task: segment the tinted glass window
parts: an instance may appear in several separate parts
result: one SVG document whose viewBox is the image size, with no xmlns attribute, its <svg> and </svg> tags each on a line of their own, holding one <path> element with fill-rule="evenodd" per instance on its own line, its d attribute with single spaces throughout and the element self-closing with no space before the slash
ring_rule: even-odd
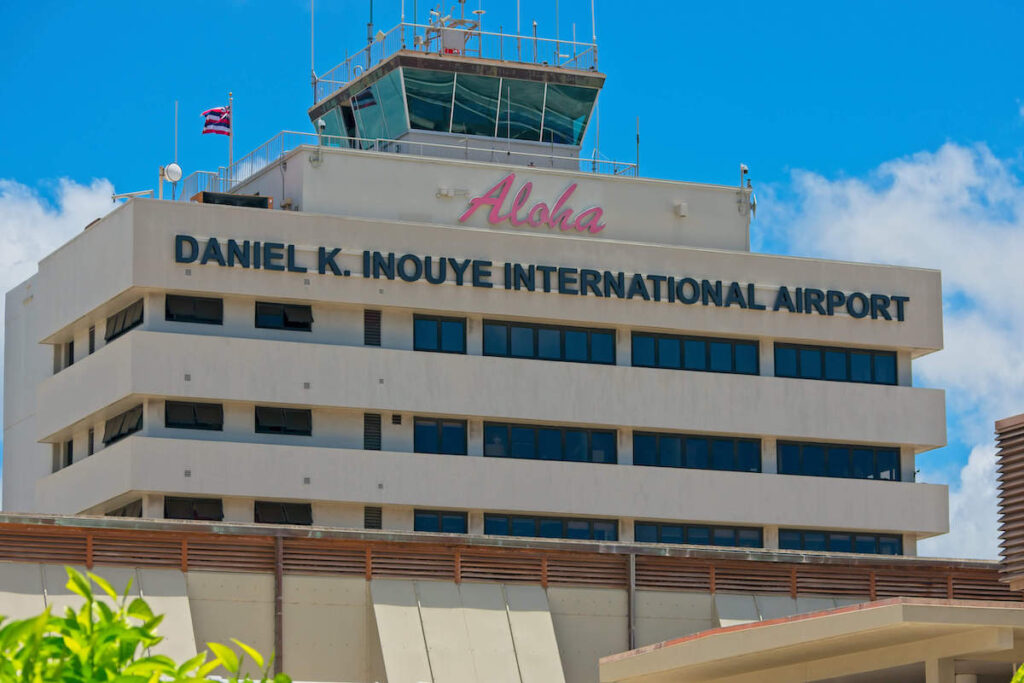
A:
<svg viewBox="0 0 1024 683">
<path fill-rule="evenodd" d="M 263 302 L 256 302 L 256 311 L 255 324 L 257 328 L 297 330 L 310 331 L 312 326 L 313 318 L 310 305 L 286 304 Z"/>
<path fill-rule="evenodd" d="M 899 454 L 897 450 L 883 449 L 876 450 L 877 474 L 877 478 L 887 480 L 899 480 Z"/>
<path fill-rule="evenodd" d="M 791 347 L 782 347 L 776 346 L 775 351 L 775 372 L 776 376 L 785 377 L 797 377 L 797 356 L 796 349 Z"/>
<path fill-rule="evenodd" d="M 634 334 L 632 340 L 632 363 L 634 366 L 655 367 L 655 337 Z"/>
<path fill-rule="evenodd" d="M 517 357 L 533 357 L 535 354 L 534 337 L 534 329 L 520 326 L 511 326 L 510 332 L 511 338 L 511 342 L 510 355 Z"/>
<path fill-rule="evenodd" d="M 721 470 L 729 470 L 733 468 L 734 454 L 734 443 L 730 440 L 716 439 L 712 441 L 712 469 Z"/>
<path fill-rule="evenodd" d="M 783 474 L 799 474 L 811 476 L 827 476 L 848 478 L 900 480 L 899 453 L 898 449 L 843 445 L 802 444 L 781 442 L 778 447 L 779 461 L 779 472 Z"/>
<path fill-rule="evenodd" d="M 414 418 L 414 451 L 420 453 L 430 453 L 464 455 L 466 451 L 466 423 L 462 421 L 456 421 L 427 418 Z"/>
<path fill-rule="evenodd" d="M 561 334 L 559 330 L 554 329 L 541 328 L 537 330 L 537 354 L 539 358 L 553 360 L 558 360 L 561 356 Z"/>
<path fill-rule="evenodd" d="M 508 456 L 510 451 L 509 444 L 508 427 L 504 425 L 495 425 L 485 424 L 484 429 L 484 455 L 490 457 L 504 457 Z"/>
<path fill-rule="evenodd" d="M 778 448 L 778 452 L 779 472 L 783 474 L 800 474 L 802 469 L 800 458 L 800 446 L 793 444 L 780 444 Z"/>
<path fill-rule="evenodd" d="M 810 476 L 822 476 L 826 474 L 825 453 L 825 449 L 823 446 L 811 445 L 805 445 L 802 450 L 802 462 L 803 468 L 801 473 Z"/>
<path fill-rule="evenodd" d="M 497 118 L 498 96 L 500 79 L 491 77 L 456 74 L 454 108 L 451 124 L 451 132 L 456 133 L 494 137 Z"/>
<path fill-rule="evenodd" d="M 433 351 L 438 350 L 438 324 L 435 319 L 421 318 L 416 318 L 414 322 L 414 350 Z"/>
<path fill-rule="evenodd" d="M 827 453 L 827 459 L 828 475 L 834 477 L 849 477 L 851 472 L 850 461 L 850 449 L 845 447 L 829 447 Z"/>
<path fill-rule="evenodd" d="M 412 128 L 448 132 L 450 120 L 455 78 L 454 73 L 405 68 L 403 72 L 410 123 Z"/>
<path fill-rule="evenodd" d="M 710 369 L 714 371 L 724 372 L 728 372 L 732 370 L 732 359 L 731 355 L 732 345 L 728 343 L 720 342 L 712 342 L 709 344 L 710 354 Z"/>
<path fill-rule="evenodd" d="M 170 321 L 199 323 L 204 324 L 223 324 L 223 299 L 193 297 L 174 295 L 168 294 L 165 300 L 165 319 Z"/>
<path fill-rule="evenodd" d="M 485 515 L 484 528 L 485 535 L 508 535 L 508 520 L 505 516 L 495 515 Z"/>
<path fill-rule="evenodd" d="M 508 329 L 506 325 L 490 323 L 485 323 L 483 337 L 483 350 L 485 355 L 499 355 L 503 356 L 508 355 Z"/>
<path fill-rule="evenodd" d="M 790 549 L 844 553 L 854 552 L 858 553 L 902 555 L 902 541 L 900 537 L 892 535 L 856 534 L 839 531 L 805 531 L 784 529 L 779 531 L 780 548 Z"/>
<path fill-rule="evenodd" d="M 708 366 L 706 357 L 707 353 L 707 347 L 706 342 L 698 340 L 684 340 L 684 368 L 690 370 L 706 370 Z"/>
<path fill-rule="evenodd" d="M 535 440 L 535 430 L 530 427 L 523 427 L 514 425 L 510 427 L 511 457 L 516 458 L 531 459 L 536 457 Z"/>
<path fill-rule="evenodd" d="M 295 503 L 264 501 L 256 501 L 254 507 L 254 522 L 259 523 L 305 525 L 312 525 L 312 518 L 311 505 L 307 503 Z"/>
<path fill-rule="evenodd" d="M 686 467 L 693 468 L 705 469 L 709 467 L 709 452 L 707 439 L 701 438 L 688 438 L 686 441 Z"/>
<path fill-rule="evenodd" d="M 847 354 L 840 351 L 828 350 L 824 352 L 825 370 L 824 375 L 826 379 L 830 380 L 845 381 L 847 378 Z"/>
<path fill-rule="evenodd" d="M 661 466 L 674 467 L 683 467 L 683 441 L 680 437 L 668 436 L 663 436 L 659 438 L 659 463 Z"/>
<path fill-rule="evenodd" d="M 484 527 L 486 534 L 549 538 L 564 538 L 598 540 L 617 540 L 617 523 L 613 520 L 596 520 L 577 518 L 538 517 L 523 515 L 512 516 L 485 514 Z"/>
<path fill-rule="evenodd" d="M 761 447 L 760 442 L 747 440 L 738 440 L 736 447 L 736 469 L 740 471 L 757 472 L 761 471 Z"/>
<path fill-rule="evenodd" d="M 822 378 L 822 354 L 820 350 L 814 349 L 801 348 L 799 351 L 799 369 L 801 378 L 816 379 Z"/>
<path fill-rule="evenodd" d="M 538 526 L 538 536 L 546 538 L 560 538 L 563 534 L 563 522 L 559 519 L 540 519 Z"/>
<path fill-rule="evenodd" d="M 609 332 L 595 332 L 590 332 L 591 352 L 591 362 L 607 364 L 615 364 L 615 337 L 613 333 Z"/>
<path fill-rule="evenodd" d="M 758 353 L 758 348 L 756 344 L 740 343 L 734 344 L 735 364 L 735 372 L 745 374 L 758 374 L 759 370 Z"/>
<path fill-rule="evenodd" d="M 634 535 L 636 542 L 647 542 L 649 543 L 658 542 L 658 529 L 657 525 L 638 522 L 635 525 Z"/>
<path fill-rule="evenodd" d="M 785 549 L 798 550 L 802 549 L 802 541 L 800 532 L 792 531 L 780 531 L 779 536 L 779 544 L 781 549 Z"/>
<path fill-rule="evenodd" d="M 554 428 L 537 428 L 537 440 L 538 456 L 544 460 L 558 460 L 562 459 L 562 434 L 561 430 Z"/>
<path fill-rule="evenodd" d="M 583 461 L 587 460 L 588 435 L 587 432 L 579 430 L 566 430 L 565 435 L 565 459 L 569 461 Z"/>
<path fill-rule="evenodd" d="M 874 451 L 870 449 L 859 448 L 855 448 L 851 450 L 852 457 L 851 470 L 851 476 L 855 478 L 875 478 Z"/>
<path fill-rule="evenodd" d="M 812 532 L 808 531 L 803 533 L 803 549 L 814 551 L 822 551 L 827 550 L 826 541 L 826 535 L 821 532 Z"/>
<path fill-rule="evenodd" d="M 648 466 L 657 465 L 657 437 L 653 435 L 638 434 L 634 434 L 633 441 L 633 461 L 634 465 L 644 465 Z"/>
<path fill-rule="evenodd" d="M 881 384 L 896 384 L 896 360 L 894 355 L 886 354 L 876 354 L 874 358 L 874 369 L 875 373 L 874 382 Z"/>
<path fill-rule="evenodd" d="M 872 357 L 870 353 L 854 351 L 850 353 L 850 380 L 856 382 L 872 382 Z"/>
<path fill-rule="evenodd" d="M 497 423 L 484 423 L 485 455 L 499 457 L 506 455 L 515 458 L 553 460 L 586 461 L 598 463 L 617 463 L 616 436 L 615 431 L 567 429 L 559 427 L 527 425 L 509 425 Z"/>
<path fill-rule="evenodd" d="M 573 330 L 566 330 L 564 334 L 565 360 L 580 362 L 585 362 L 587 359 L 587 333 L 583 331 Z"/>
<path fill-rule="evenodd" d="M 615 463 L 617 459 L 616 452 L 616 434 L 613 432 L 596 432 L 591 432 L 591 461 L 599 463 Z"/>
<path fill-rule="evenodd" d="M 679 339 L 667 337 L 662 337 L 658 339 L 658 366 L 669 368 L 680 368 L 682 355 L 681 344 Z"/>
</svg>

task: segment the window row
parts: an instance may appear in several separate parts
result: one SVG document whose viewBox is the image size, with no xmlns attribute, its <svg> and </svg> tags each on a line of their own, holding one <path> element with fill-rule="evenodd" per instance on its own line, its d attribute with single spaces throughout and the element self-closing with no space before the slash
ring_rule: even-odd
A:
<svg viewBox="0 0 1024 683">
<path fill-rule="evenodd" d="M 763 547 L 763 534 L 761 529 L 757 528 L 645 522 L 638 522 L 634 524 L 635 539 L 637 542 L 724 546 L 729 547 L 749 547 L 758 548 Z"/>
<path fill-rule="evenodd" d="M 598 430 L 512 424 L 484 423 L 484 456 L 563 461 L 609 463 L 617 463 L 616 431 L 612 430 Z"/>
<path fill-rule="evenodd" d="M 484 535 L 618 541 L 618 521 L 613 519 L 566 518 L 556 516 L 484 513 Z M 764 547 L 761 528 L 637 521 L 634 525 L 635 542 L 759 548 Z M 902 538 L 895 534 L 783 529 L 779 533 L 779 548 L 789 550 L 896 555 L 903 554 Z M 222 521 L 224 517 L 223 502 L 220 498 L 199 498 L 166 496 L 164 500 L 164 518 L 171 519 Z M 311 504 L 298 502 L 254 501 L 254 519 L 255 523 L 309 525 L 313 523 Z M 468 533 L 468 514 L 460 511 L 415 509 L 414 514 L 414 531 L 462 534 Z M 107 516 L 142 517 L 142 500 L 136 500 L 106 513 Z M 365 528 L 380 528 L 380 508 L 368 508 L 363 512 L 375 514 L 373 523 L 364 519 Z"/>
<path fill-rule="evenodd" d="M 615 330 L 487 320 L 483 327 L 483 355 L 602 364 L 616 364 Z M 722 339 L 639 332 L 632 333 L 632 366 L 757 375 L 760 371 L 758 341 Z M 895 352 L 784 344 L 774 344 L 775 376 L 784 377 L 893 385 L 897 384 L 897 358 Z M 414 350 L 465 354 L 467 347 L 465 318 L 418 315 L 414 317 Z M 167 321 L 223 325 L 223 299 L 169 294 L 165 298 L 165 317 Z M 256 302 L 255 324 L 256 328 L 310 331 L 314 322 L 311 305 L 267 302 Z M 143 303 L 141 299 L 107 318 L 106 340 L 110 341 L 143 323 Z M 75 346 L 71 342 L 63 346 L 63 358 L 55 360 L 55 371 L 72 364 Z M 90 335 L 90 353 L 95 349 L 94 337 Z"/>
<path fill-rule="evenodd" d="M 778 470 L 780 474 L 885 480 L 899 481 L 901 477 L 900 456 L 898 449 L 850 445 L 779 442 L 778 447 Z"/>
<path fill-rule="evenodd" d="M 541 425 L 484 422 L 483 430 L 483 456 L 494 457 L 614 464 L 618 462 L 616 431 Z M 633 432 L 633 465 L 748 472 L 762 472 L 760 440 L 754 439 L 661 433 Z M 901 476 L 899 449 L 867 446 L 785 442 L 778 442 L 778 474 L 900 481 Z M 468 451 L 468 429 L 466 420 L 415 417 L 413 452 L 439 454 L 466 455 Z M 165 401 L 165 426 L 169 428 L 222 431 L 224 422 L 223 406 L 219 404 Z M 312 411 L 308 409 L 255 406 L 255 433 L 311 436 L 312 432 Z M 142 429 L 143 408 L 139 405 L 108 420 L 102 442 L 109 444 Z M 364 421 L 364 446 L 379 451 L 381 434 L 378 420 Z M 72 445 L 68 441 L 64 458 L 70 465 Z"/>
<path fill-rule="evenodd" d="M 602 364 L 615 364 L 615 331 L 524 323 L 484 321 L 483 355 Z"/>
<path fill-rule="evenodd" d="M 760 440 L 722 437 L 712 437 L 633 432 L 633 465 L 753 472 L 761 472 L 761 445 Z"/>
<path fill-rule="evenodd" d="M 633 332 L 632 337 L 632 362 L 634 366 L 746 374 L 759 374 L 759 344 L 755 341 L 693 337 Z"/>
<path fill-rule="evenodd" d="M 774 348 L 775 352 L 775 376 L 785 377 L 893 385 L 897 384 L 896 354 L 892 352 L 823 347 L 776 344 Z"/>
<path fill-rule="evenodd" d="M 898 535 L 875 534 L 806 530 L 781 529 L 779 533 L 779 549 L 891 555 L 903 555 L 902 538 Z"/>
<path fill-rule="evenodd" d="M 618 524 L 616 520 L 609 520 L 574 518 L 565 518 L 529 515 L 484 514 L 484 534 L 524 537 L 614 541 L 618 539 Z"/>
</svg>

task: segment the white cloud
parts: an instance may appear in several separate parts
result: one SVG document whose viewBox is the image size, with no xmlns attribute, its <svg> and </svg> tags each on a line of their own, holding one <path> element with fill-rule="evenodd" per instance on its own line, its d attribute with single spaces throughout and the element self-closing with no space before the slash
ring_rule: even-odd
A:
<svg viewBox="0 0 1024 683">
<path fill-rule="evenodd" d="M 934 555 L 996 557 L 994 471 L 991 465 L 993 420 L 1024 411 L 1024 275 L 1024 187 L 1008 162 L 998 159 L 983 145 L 968 147 L 950 143 L 939 149 L 884 163 L 865 178 L 830 179 L 801 170 L 793 174 L 793 196 L 765 214 L 768 230 L 803 254 L 850 260 L 939 268 L 943 279 L 945 349 L 915 363 L 915 383 L 946 389 L 952 432 L 974 446 L 967 466 L 951 482 L 951 534 L 922 543 L 920 551 Z M 928 453 L 920 459 L 926 472 Z"/>
<path fill-rule="evenodd" d="M 13 180 L 0 179 L 0 292 L 4 293 L 36 272 L 38 261 L 83 229 L 91 221 L 108 213 L 113 207 L 111 200 L 113 186 L 108 180 L 94 180 L 88 185 L 79 184 L 67 179 L 60 179 L 53 188 L 54 200 L 50 203 L 37 191 Z M 0 319 L 3 318 L 4 298 L 0 296 Z M 0 328 L 0 344 L 3 340 L 3 330 Z"/>
</svg>

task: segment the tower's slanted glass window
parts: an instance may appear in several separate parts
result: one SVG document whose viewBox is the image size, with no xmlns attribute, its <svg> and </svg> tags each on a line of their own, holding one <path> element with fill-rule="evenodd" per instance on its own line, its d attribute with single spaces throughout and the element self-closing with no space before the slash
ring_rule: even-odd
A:
<svg viewBox="0 0 1024 683">
<path fill-rule="evenodd" d="M 726 437 L 714 437 L 665 433 L 633 432 L 633 465 L 671 467 L 750 472 L 761 472 L 761 440 Z"/>
<path fill-rule="evenodd" d="M 603 364 L 615 364 L 615 330 L 595 329 L 500 321 L 484 321 L 483 355 Z"/>
<path fill-rule="evenodd" d="M 521 424 L 484 423 L 484 456 L 495 457 L 602 463 L 617 463 L 616 431 L 612 430 L 602 430 Z"/>
<path fill-rule="evenodd" d="M 403 73 L 411 127 L 415 129 L 448 132 L 451 119 L 453 93 L 455 78 L 454 73 L 408 68 L 404 68 Z"/>
<path fill-rule="evenodd" d="M 164 518 L 171 519 L 223 521 L 223 504 L 221 499 L 175 497 L 164 497 Z"/>
<path fill-rule="evenodd" d="M 418 510 L 414 511 L 414 531 L 463 534 L 468 533 L 467 513 L 463 512 L 428 510 Z"/>
<path fill-rule="evenodd" d="M 785 474 L 899 481 L 901 477 L 899 449 L 858 445 L 828 444 L 789 442 L 778 442 L 778 470 L 780 474 Z"/>
<path fill-rule="evenodd" d="M 106 421 L 104 432 L 103 441 L 105 445 L 111 444 L 133 433 L 140 431 L 143 425 L 143 406 L 140 404 Z"/>
<path fill-rule="evenodd" d="M 467 451 L 467 425 L 465 421 L 445 419 L 416 417 L 414 421 L 414 452 L 442 454 L 465 455 Z"/>
<path fill-rule="evenodd" d="M 259 406 L 255 406 L 255 433 L 297 435 L 311 436 L 312 432 L 312 417 L 310 409 L 302 409 Z"/>
<path fill-rule="evenodd" d="M 500 79 L 484 76 L 457 74 L 455 85 L 454 108 L 452 113 L 451 128 L 452 133 L 492 137 L 495 135 Z"/>
<path fill-rule="evenodd" d="M 219 298 L 210 298 L 175 295 L 167 294 L 165 304 L 165 319 L 169 321 L 219 325 L 223 324 L 223 300 Z"/>
<path fill-rule="evenodd" d="M 740 527 L 692 524 L 679 524 L 636 521 L 634 527 L 636 542 L 723 546 L 730 547 L 763 547 L 763 529 L 752 527 Z"/>
<path fill-rule="evenodd" d="M 268 501 L 255 501 L 254 512 L 254 519 L 255 523 L 279 524 L 312 525 L 312 517 L 311 504 L 303 503 Z"/>
<path fill-rule="evenodd" d="M 632 335 L 632 366 L 705 371 L 755 375 L 759 373 L 759 347 L 757 341 L 676 336 L 635 331 Z"/>
<path fill-rule="evenodd" d="M 142 324 L 144 315 L 144 306 L 143 299 L 140 299 L 130 305 L 107 318 L 106 326 L 105 341 L 109 342 L 126 333 L 132 329 Z"/>
<path fill-rule="evenodd" d="M 775 376 L 784 377 L 892 385 L 897 384 L 896 358 L 895 352 L 828 347 L 775 344 Z"/>
<path fill-rule="evenodd" d="M 256 328 L 311 331 L 313 320 L 311 306 L 307 305 L 263 302 L 256 302 L 255 324 Z"/>
<path fill-rule="evenodd" d="M 362 147 L 371 147 L 377 139 L 389 140 L 398 138 L 408 130 L 402 93 L 400 72 L 396 70 L 387 74 L 352 97 L 350 101 L 351 108 L 359 137 L 367 139 L 362 142 Z"/>
<path fill-rule="evenodd" d="M 566 85 L 548 84 L 545 103 L 543 137 L 542 141 L 560 144 L 576 145 L 580 142 L 596 98 L 597 89 Z"/>
<path fill-rule="evenodd" d="M 618 524 L 616 520 L 610 520 L 575 518 L 566 518 L 526 515 L 485 514 L 484 531 L 485 535 L 495 535 L 546 538 L 556 538 L 590 540 L 608 540 L 613 541 L 618 539 Z"/>
<path fill-rule="evenodd" d="M 779 545 L 780 549 L 831 552 L 854 553 L 889 555 L 903 555 L 902 537 L 894 534 L 876 534 L 855 532 L 781 529 L 779 533 Z"/>
<path fill-rule="evenodd" d="M 464 354 L 466 350 L 466 318 L 450 318 L 431 316 L 422 316 L 416 315 L 414 319 L 414 349 L 418 351 L 428 351 Z"/>
<path fill-rule="evenodd" d="M 167 401 L 165 405 L 165 427 L 170 428 L 223 431 L 223 406 L 219 404 Z"/>
</svg>

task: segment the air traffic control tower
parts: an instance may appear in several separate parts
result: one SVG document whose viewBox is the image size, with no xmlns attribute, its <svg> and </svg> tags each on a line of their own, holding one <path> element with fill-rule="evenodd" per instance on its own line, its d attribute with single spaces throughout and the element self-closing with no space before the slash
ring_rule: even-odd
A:
<svg viewBox="0 0 1024 683">
<path fill-rule="evenodd" d="M 580 145 L 605 77 L 596 70 L 596 45 L 487 34 L 479 31 L 479 12 L 467 20 L 463 0 L 460 18 L 440 17 L 435 11 L 432 23 L 420 32 L 402 25 L 388 34 L 380 33 L 373 44 L 315 81 L 316 104 L 308 111 L 313 124 L 327 139 L 346 138 L 345 144 L 367 148 L 386 140 L 385 150 L 480 161 L 579 170 Z M 375 51 L 385 55 L 390 43 L 394 53 L 384 59 L 375 59 Z"/>
</svg>

